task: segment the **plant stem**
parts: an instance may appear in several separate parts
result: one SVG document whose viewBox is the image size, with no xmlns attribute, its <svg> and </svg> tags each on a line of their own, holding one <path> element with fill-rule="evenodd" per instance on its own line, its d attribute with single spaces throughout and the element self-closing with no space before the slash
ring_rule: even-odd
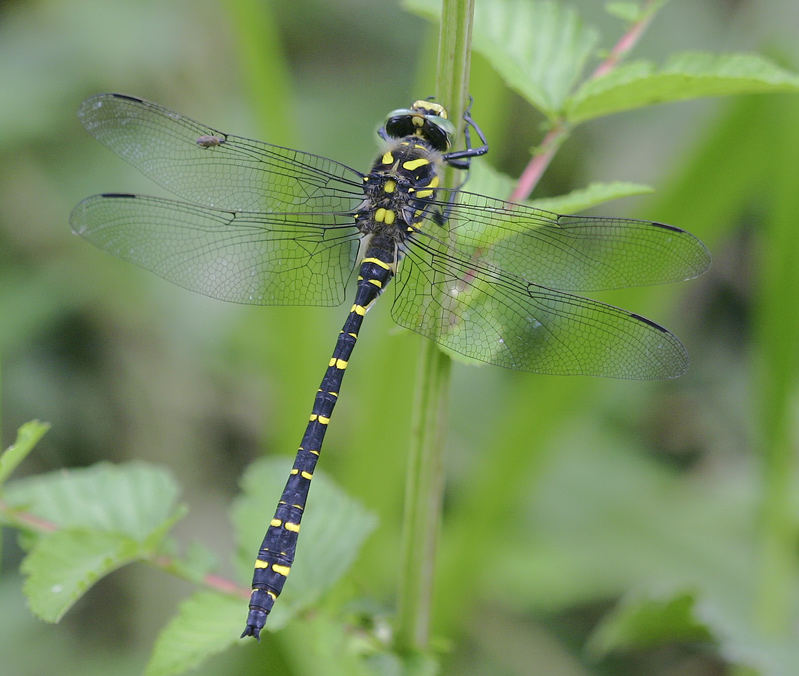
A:
<svg viewBox="0 0 799 676">
<path fill-rule="evenodd" d="M 431 341 L 424 341 L 419 363 L 412 415 L 412 431 L 407 470 L 395 647 L 402 652 L 421 651 L 427 648 L 429 641 L 436 551 L 440 528 L 443 487 L 443 456 L 445 445 L 451 360 Z M 438 100 L 445 105 L 461 136 L 463 114 L 468 94 L 471 34 L 474 0 L 444 0 L 440 27 L 436 90 Z M 453 177 L 448 170 L 444 178 L 447 185 L 453 185 Z"/>
<path fill-rule="evenodd" d="M 425 341 L 419 361 L 412 419 L 412 432 L 406 479 L 405 502 L 396 641 L 397 648 L 404 652 L 423 649 L 428 645 L 436 549 L 439 533 L 443 484 L 443 453 L 447 412 L 450 359 L 440 351 L 432 341 Z"/>
<path fill-rule="evenodd" d="M 799 247 L 795 231 L 795 216 L 799 203 L 792 176 L 783 173 L 770 182 L 773 208 L 768 228 L 759 248 L 759 296 L 757 304 L 758 351 L 754 362 L 757 370 L 759 434 L 763 465 L 762 506 L 759 549 L 760 565 L 755 614 L 757 625 L 767 636 L 781 638 L 791 635 L 792 612 L 796 599 L 794 585 L 797 557 L 795 550 L 797 531 L 794 508 L 794 489 L 797 474 L 795 441 L 797 425 L 791 413 L 798 388 L 799 362 L 796 346 L 799 335 L 799 314 L 786 310 L 792 290 L 799 288 L 799 269 L 796 264 Z M 786 105 L 768 121 L 770 130 L 776 130 L 770 139 L 777 160 L 789 166 L 799 146 L 799 134 L 791 123 L 799 107 Z"/>
</svg>

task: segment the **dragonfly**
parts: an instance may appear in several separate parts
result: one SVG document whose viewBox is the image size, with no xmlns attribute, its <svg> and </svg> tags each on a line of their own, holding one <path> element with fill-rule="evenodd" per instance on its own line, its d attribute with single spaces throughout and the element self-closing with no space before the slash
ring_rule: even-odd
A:
<svg viewBox="0 0 799 676">
<path fill-rule="evenodd" d="M 620 218 L 564 215 L 440 185 L 443 167 L 467 171 L 473 159 L 488 152 L 488 143 L 468 108 L 464 116 L 464 149 L 454 151 L 455 127 L 443 105 L 429 99 L 390 112 L 378 133 L 383 146 L 367 174 L 325 157 L 222 132 L 154 103 L 124 94 L 106 93 L 89 98 L 79 107 L 78 118 L 93 136 L 179 199 L 109 192 L 84 199 L 70 213 L 71 230 L 99 248 L 197 293 L 242 304 L 331 306 L 343 304 L 351 277 L 357 276 L 352 306 L 338 335 L 289 476 L 256 558 L 244 636 L 259 638 L 293 564 L 310 485 L 342 382 L 365 315 L 393 279 L 392 317 L 398 324 L 472 360 L 532 373 L 600 376 L 638 380 L 676 378 L 688 368 L 687 350 L 670 331 L 644 316 L 578 295 L 587 292 L 688 280 L 707 270 L 711 256 L 702 242 L 685 230 L 658 222 Z M 482 143 L 473 147 L 471 133 Z"/>
</svg>

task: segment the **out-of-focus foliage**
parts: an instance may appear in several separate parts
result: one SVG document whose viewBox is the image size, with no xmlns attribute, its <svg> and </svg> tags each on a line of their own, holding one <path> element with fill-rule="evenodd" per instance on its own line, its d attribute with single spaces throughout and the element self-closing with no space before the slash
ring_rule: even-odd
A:
<svg viewBox="0 0 799 676">
<path fill-rule="evenodd" d="M 394 606 L 408 429 L 418 338 L 395 328 L 389 317 L 391 289 L 368 316 L 326 444 L 323 466 L 344 491 L 336 507 L 314 488 L 308 521 L 316 510 L 344 517 L 335 566 L 323 558 L 335 550 L 306 531 L 299 545 L 310 579 L 337 565 L 336 574 L 298 600 L 291 623 L 208 660 L 198 673 L 396 673 L 401 667 L 469 674 L 720 674 L 738 664 L 764 674 L 793 674 L 797 656 L 796 474 L 799 208 L 795 186 L 799 103 L 788 93 L 637 108 L 666 99 L 796 87 L 798 8 L 793 0 L 666 2 L 625 66 L 588 84 L 580 84 L 634 19 L 640 3 L 548 2 L 477 1 L 472 112 L 487 133 L 492 152 L 476 163 L 471 187 L 505 198 L 506 175 L 517 176 L 552 119 L 581 123 L 560 151 L 533 198 L 544 208 L 567 212 L 626 195 L 643 195 L 602 207 L 603 212 L 673 223 L 701 236 L 715 254 L 712 272 L 691 284 L 607 293 L 601 298 L 661 320 L 686 341 L 694 366 L 675 383 L 635 383 L 535 376 L 455 365 L 445 507 L 432 628 L 441 654 L 403 663 L 388 650 Z M 2 448 L 26 419 L 47 419 L 52 427 L 27 426 L 0 462 L 5 517 L 0 602 L 0 649 L 5 673 L 122 674 L 179 672 L 235 642 L 221 633 L 243 627 L 247 601 L 198 588 L 210 573 L 246 588 L 250 552 L 243 540 L 259 537 L 284 476 L 269 461 L 250 470 L 244 501 L 263 489 L 261 505 L 228 514 L 247 466 L 260 455 L 292 455 L 345 309 L 241 308 L 194 296 L 95 251 L 68 233 L 67 216 L 77 200 L 96 191 L 159 191 L 86 135 L 73 114 L 82 99 L 103 90 L 143 96 L 229 131 L 330 156 L 362 169 L 376 153 L 374 132 L 385 112 L 429 93 L 435 69 L 435 27 L 392 4 L 350 0 L 334 3 L 41 1 L 0 4 L 0 353 Z M 769 58 L 745 57 L 746 78 L 728 57 L 692 56 L 763 52 Z M 23 601 L 20 562 L 25 558 L 30 610 Z M 140 558 L 154 564 L 126 566 L 101 580 L 98 575 Z M 44 624 L 30 612 L 54 620 L 79 598 L 57 625 Z M 74 586 L 56 590 L 68 568 Z M 429 17 L 431 4 L 411 3 Z"/>
</svg>

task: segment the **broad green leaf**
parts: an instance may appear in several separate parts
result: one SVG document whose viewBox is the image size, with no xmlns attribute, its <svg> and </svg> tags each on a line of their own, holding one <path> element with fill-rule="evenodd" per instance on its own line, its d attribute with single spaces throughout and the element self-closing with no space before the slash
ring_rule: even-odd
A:
<svg viewBox="0 0 799 676">
<path fill-rule="evenodd" d="M 622 594 L 633 588 L 640 594 L 663 599 L 664 590 L 692 590 L 695 600 L 690 611 L 698 624 L 707 628 L 723 657 L 736 664 L 755 666 L 765 675 L 793 674 L 788 665 L 799 665 L 799 648 L 794 640 L 764 637 L 752 623 L 752 607 L 758 563 L 754 548 L 758 492 L 752 475 L 729 472 L 721 476 L 703 476 L 701 482 L 684 482 L 677 474 L 617 440 L 597 431 L 574 428 L 557 441 L 558 450 L 531 498 L 527 520 L 519 515 L 501 539 L 521 541 L 524 545 L 498 560 L 491 577 L 475 581 L 485 594 L 521 608 L 538 608 L 549 612 Z M 690 629 L 677 620 L 679 605 L 660 617 L 671 622 L 670 626 L 642 628 L 641 641 L 647 633 L 654 640 L 667 640 L 667 630 L 673 632 L 671 640 L 684 640 Z M 638 618 L 655 624 L 656 608 L 648 608 Z M 785 592 L 793 597 L 798 588 L 794 585 Z M 579 497 L 564 502 L 563 495 Z"/>
<path fill-rule="evenodd" d="M 112 571 L 134 560 L 143 554 L 140 544 L 118 533 L 94 532 L 83 530 L 62 530 L 39 538 L 32 550 L 24 560 L 20 569 L 27 577 L 23 588 L 31 609 L 38 617 L 49 622 L 58 622 L 64 614 L 98 579 Z"/>
<path fill-rule="evenodd" d="M 609 613 L 602 620 L 592 634 L 587 645 L 589 651 L 595 658 L 602 658 L 612 651 L 645 648 L 676 641 L 693 642 L 706 642 L 712 639 L 707 627 L 696 614 L 696 592 L 684 590 L 660 595 L 638 595 L 624 599 Z"/>
<path fill-rule="evenodd" d="M 642 2 L 630 2 L 622 1 L 605 3 L 604 9 L 607 13 L 631 24 L 644 19 L 648 15 L 652 14 L 660 10 L 669 0 L 658 0 L 654 2 Z"/>
<path fill-rule="evenodd" d="M 200 584 L 205 576 L 217 567 L 218 561 L 216 554 L 202 543 L 193 540 L 186 549 L 185 553 L 180 557 L 175 555 L 172 560 L 171 569 L 181 576 Z"/>
<path fill-rule="evenodd" d="M 473 36 L 473 47 L 483 55 L 510 87 L 551 119 L 561 111 L 568 96 L 577 83 L 587 60 L 593 52 L 598 40 L 598 34 L 593 28 L 585 26 L 576 10 L 558 2 L 532 2 L 528 0 L 483 0 L 475 5 Z M 428 0 L 404 0 L 404 7 L 420 15 L 436 20 L 440 17 L 440 2 L 434 4 Z"/>
<path fill-rule="evenodd" d="M 0 455 L 0 484 L 4 483 L 7 478 L 33 449 L 36 444 L 50 428 L 49 423 L 43 423 L 35 420 L 24 424 L 18 430 L 16 441 Z"/>
<path fill-rule="evenodd" d="M 243 611 L 246 601 L 215 592 L 204 591 L 196 593 L 181 603 L 177 614 L 160 633 L 145 672 L 146 676 L 167 676 L 181 673 L 197 666 L 210 657 L 239 642 L 239 636 L 242 626 Z"/>
<path fill-rule="evenodd" d="M 635 2 L 607 2 L 604 7 L 605 11 L 609 14 L 624 21 L 632 23 L 638 20 L 641 15 L 641 6 Z"/>
<path fill-rule="evenodd" d="M 326 590 L 332 587 L 353 563 L 364 540 L 376 525 L 376 517 L 356 501 L 346 495 L 322 473 L 316 470 L 310 492 L 307 511 L 303 519 L 296 560 L 284 590 L 265 628 L 275 630 L 285 625 L 298 611 L 311 605 Z M 243 495 L 235 502 L 232 513 L 238 547 L 237 562 L 248 582 L 251 574 L 253 562 L 292 465 L 285 459 L 270 458 L 258 461 L 249 468 L 242 481 Z M 242 628 L 246 614 L 246 602 L 242 602 L 240 620 Z"/>
<path fill-rule="evenodd" d="M 15 481 L 7 485 L 5 499 L 10 505 L 20 507 L 60 528 L 94 530 L 125 535 L 136 540 L 143 540 L 173 516 L 178 490 L 167 471 L 142 463 L 131 463 L 124 465 L 102 463 L 86 468 L 60 471 Z"/>
<path fill-rule="evenodd" d="M 758 54 L 716 54 L 687 52 L 672 56 L 662 68 L 658 69 L 649 62 L 640 61 L 623 65 L 604 76 L 585 82 L 566 104 L 566 116 L 569 122 L 577 123 L 612 113 L 660 103 L 713 96 L 785 91 L 799 92 L 799 75 L 786 70 Z"/>
<path fill-rule="evenodd" d="M 609 183 L 595 182 L 560 196 L 527 200 L 525 204 L 559 214 L 573 214 L 615 199 L 654 192 L 650 186 L 624 181 L 614 181 Z M 514 180 L 484 162 L 474 164 L 471 173 L 468 188 L 480 193 L 503 198 L 510 194 L 514 187 Z"/>
<path fill-rule="evenodd" d="M 695 588 L 690 591 L 675 589 L 671 591 L 656 590 L 649 593 L 638 593 L 625 598 L 600 623 L 589 639 L 586 648 L 593 657 L 602 658 L 613 652 L 632 651 L 651 648 L 673 642 L 711 645 L 715 645 L 722 658 L 742 669 L 741 674 L 753 673 L 762 676 L 786 676 L 794 673 L 799 659 L 799 652 L 790 633 L 780 636 L 767 636 L 748 623 L 746 616 L 735 612 L 727 605 L 715 598 L 701 593 Z"/>
<path fill-rule="evenodd" d="M 529 201 L 532 206 L 562 214 L 571 214 L 580 212 L 608 201 L 626 197 L 650 193 L 654 191 L 652 187 L 642 184 L 619 181 L 606 183 L 598 182 L 591 183 L 584 188 L 574 190 L 564 195 L 555 197 L 534 199 Z"/>
</svg>

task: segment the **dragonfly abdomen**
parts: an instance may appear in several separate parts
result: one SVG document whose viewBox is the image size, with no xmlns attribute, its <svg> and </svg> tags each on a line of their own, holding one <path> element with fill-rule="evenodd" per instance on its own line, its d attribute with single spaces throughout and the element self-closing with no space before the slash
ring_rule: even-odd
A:
<svg viewBox="0 0 799 676">
<path fill-rule="evenodd" d="M 367 310 L 392 278 L 396 264 L 393 241 L 384 236 L 374 236 L 360 266 L 355 301 L 341 330 L 324 376 L 316 395 L 310 417 L 287 482 L 256 558 L 247 622 L 242 637 L 250 635 L 258 638 L 272 608 L 281 592 L 294 560 L 301 522 L 315 468 L 349 360 L 355 345 L 362 322 Z"/>
</svg>

